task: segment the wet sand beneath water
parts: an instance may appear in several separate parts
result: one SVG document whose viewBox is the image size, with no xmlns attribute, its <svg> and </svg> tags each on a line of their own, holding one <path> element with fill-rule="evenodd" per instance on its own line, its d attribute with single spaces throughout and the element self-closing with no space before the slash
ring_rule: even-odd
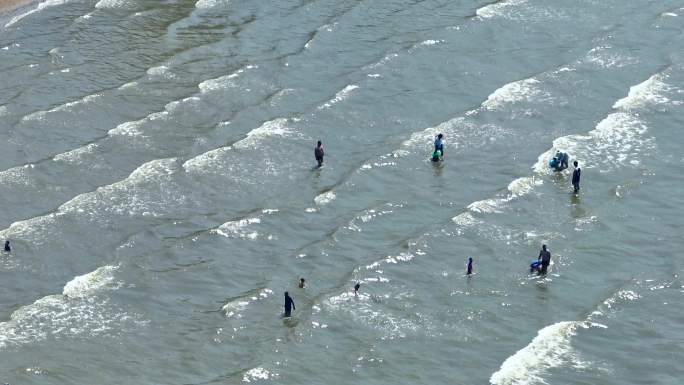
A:
<svg viewBox="0 0 684 385">
<path fill-rule="evenodd" d="M 33 0 L 0 0 L 0 14 L 2 14 L 10 11 L 20 7 L 29 3 L 33 2 Z"/>
</svg>

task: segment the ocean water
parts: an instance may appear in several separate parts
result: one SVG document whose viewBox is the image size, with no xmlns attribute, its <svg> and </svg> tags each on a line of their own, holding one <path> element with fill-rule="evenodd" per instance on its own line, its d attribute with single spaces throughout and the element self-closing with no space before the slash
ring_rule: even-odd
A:
<svg viewBox="0 0 684 385">
<path fill-rule="evenodd" d="M 0 382 L 11 384 L 531 384 L 683 384 L 684 374 L 682 215 L 684 98 L 684 4 L 680 1 L 557 0 L 449 1 L 287 0 L 272 2 L 245 0 L 42 0 L 2 14 L 0 25 L 0 240 L 11 239 L 13 252 L 0 255 Z M 565 151 L 582 166 L 582 190 L 571 195 L 571 170 L 554 173 L 545 166 L 556 149 Z M 530 275 L 527 267 L 544 242 L 553 254 L 547 277 Z M 445 161 L 435 166 L 428 159 L 435 134 L 446 136 Z M 296 306 L 293 319 L 281 320 L 284 290 L 292 293 Z M 313 147 L 320 138 L 326 150 L 325 167 L 314 170 Z M 474 257 L 476 275 L 464 277 L 467 258 Z M 296 286 L 301 276 L 308 282 L 304 290 Z"/>
</svg>

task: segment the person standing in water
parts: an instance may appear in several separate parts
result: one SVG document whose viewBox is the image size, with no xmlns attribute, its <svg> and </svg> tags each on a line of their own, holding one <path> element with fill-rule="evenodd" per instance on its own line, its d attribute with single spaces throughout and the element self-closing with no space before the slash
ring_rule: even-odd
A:
<svg viewBox="0 0 684 385">
<path fill-rule="evenodd" d="M 574 160 L 573 164 L 575 168 L 573 172 L 572 180 L 572 184 L 574 189 L 574 193 L 577 194 L 579 192 L 580 186 L 581 170 L 578 165 L 578 162 Z"/>
<path fill-rule="evenodd" d="M 284 293 L 285 301 L 285 305 L 284 303 L 285 311 L 284 315 L 285 317 L 289 317 L 291 316 L 291 312 L 292 310 L 296 310 L 295 304 L 292 298 L 293 297 L 290 297 L 288 292 L 287 291 Z"/>
<path fill-rule="evenodd" d="M 548 265 L 549 267 L 551 257 L 551 253 L 547 250 L 546 244 L 542 245 L 542 249 L 539 254 L 538 259 L 541 265 L 539 272 L 540 275 L 543 275 L 547 273 Z"/>
<path fill-rule="evenodd" d="M 303 289 L 304 287 L 305 289 L 305 280 L 304 278 L 300 278 L 300 281 L 298 287 Z"/>
<path fill-rule="evenodd" d="M 467 275 L 469 276 L 473 274 L 473 258 L 471 257 L 468 258 L 467 271 Z"/>
<path fill-rule="evenodd" d="M 316 147 L 314 152 L 315 156 L 315 158 L 318 164 L 317 167 L 320 168 L 323 164 L 324 151 L 322 146 L 322 142 L 319 140 Z"/>
<path fill-rule="evenodd" d="M 4 246 L 4 251 L 8 253 L 11 252 L 10 241 L 8 240 L 6 240 Z"/>
<path fill-rule="evenodd" d="M 360 286 L 360 282 L 357 282 L 354 287 L 354 294 L 357 295 L 358 295 L 358 289 L 359 291 L 361 284 Z"/>
<path fill-rule="evenodd" d="M 438 150 L 441 158 L 444 156 L 444 145 L 443 134 L 439 133 L 437 137 L 434 142 L 434 152 L 432 153 L 436 153 Z"/>
</svg>

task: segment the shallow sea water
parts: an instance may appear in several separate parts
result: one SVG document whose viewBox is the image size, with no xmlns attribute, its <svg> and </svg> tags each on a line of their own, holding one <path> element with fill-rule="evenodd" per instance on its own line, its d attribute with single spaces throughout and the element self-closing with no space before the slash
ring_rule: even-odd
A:
<svg viewBox="0 0 684 385">
<path fill-rule="evenodd" d="M 0 239 L 11 239 L 13 252 L 0 256 L 0 381 L 11 384 L 321 384 L 679 384 L 684 377 L 682 341 L 682 174 L 681 129 L 684 125 L 684 5 L 679 1 L 396 1 L 223 1 L 46 0 L 0 15 L 0 185 Z M 582 191 L 571 195 L 571 172 L 553 173 L 545 165 L 556 150 L 567 151 L 582 167 Z M 549 246 L 554 261 L 546 278 L 529 275 L 527 267 L 544 242 Z M 435 166 L 428 159 L 435 134 L 446 136 L 445 161 Z M 283 292 L 288 290 L 297 304 L 293 319 L 281 320 Z M 325 168 L 314 170 L 313 147 L 319 138 L 325 144 Z M 464 276 L 468 256 L 475 258 L 475 276 Z M 300 276 L 308 281 L 305 290 L 296 287 Z M 358 297 L 350 288 L 361 282 Z"/>
</svg>

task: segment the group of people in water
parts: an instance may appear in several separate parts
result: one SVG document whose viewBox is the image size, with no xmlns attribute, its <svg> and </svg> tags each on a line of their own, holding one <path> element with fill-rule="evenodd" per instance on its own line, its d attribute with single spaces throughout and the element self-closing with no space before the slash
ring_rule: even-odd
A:
<svg viewBox="0 0 684 385">
<path fill-rule="evenodd" d="M 284 312 L 283 317 L 287 318 L 292 316 L 292 310 L 296 310 L 294 301 L 292 297 L 290 296 L 288 291 L 284 291 Z M 306 286 L 306 282 L 304 278 L 300 278 L 298 286 L 300 289 L 304 289 Z M 357 295 L 361 285 L 358 281 L 353 288 L 354 295 Z"/>
<path fill-rule="evenodd" d="M 551 254 L 544 243 L 539 253 L 537 260 L 530 264 L 530 274 L 537 272 L 540 276 L 547 274 L 551 259 Z M 569 164 L 569 156 L 566 152 L 557 151 L 553 158 L 549 162 L 549 166 L 556 171 L 562 171 L 568 168 Z M 444 135 L 440 133 L 435 137 L 434 144 L 434 148 L 431 158 L 431 162 L 439 162 L 444 160 Z M 574 168 L 572 178 L 573 193 L 578 194 L 580 187 L 581 170 L 577 161 L 573 161 Z M 324 152 L 322 143 L 319 139 L 315 148 L 314 153 L 318 168 L 322 167 L 323 163 Z M 285 294 L 285 310 L 284 317 L 291 317 L 291 311 L 295 309 L 294 301 L 287 291 Z M 466 276 L 474 275 L 473 258 L 469 256 L 466 269 Z M 356 296 L 360 287 L 360 283 L 356 283 L 353 290 Z M 299 284 L 299 288 L 305 288 L 305 279 L 301 278 Z"/>
</svg>

